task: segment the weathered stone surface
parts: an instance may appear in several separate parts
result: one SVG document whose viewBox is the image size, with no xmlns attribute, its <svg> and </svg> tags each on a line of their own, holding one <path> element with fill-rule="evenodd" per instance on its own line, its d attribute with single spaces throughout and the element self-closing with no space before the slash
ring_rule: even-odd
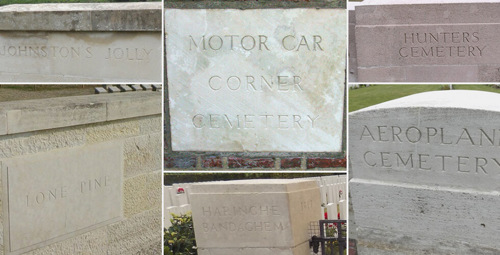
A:
<svg viewBox="0 0 500 255">
<path fill-rule="evenodd" d="M 320 205 L 320 198 L 319 189 L 315 181 L 295 180 L 241 180 L 239 181 L 216 182 L 193 184 L 190 191 L 190 202 L 192 207 L 195 232 L 199 253 L 216 255 L 237 254 L 304 254 L 309 253 L 308 240 L 308 228 L 310 223 L 321 219 L 317 209 Z"/>
<path fill-rule="evenodd" d="M 159 116 L 152 115 L 141 118 L 139 122 L 139 127 L 142 134 L 152 134 L 160 132 L 163 132 L 163 128 L 162 117 L 160 116 Z"/>
<path fill-rule="evenodd" d="M 140 136 L 127 139 L 124 144 L 125 163 L 124 168 L 124 173 L 125 177 L 133 176 L 144 173 L 148 173 L 162 169 L 162 134 L 160 133 L 153 134 Z"/>
<path fill-rule="evenodd" d="M 17 101 L 2 103 L 2 105 L 7 112 L 7 118 L 8 134 L 12 134 L 44 129 L 64 127 L 74 125 L 79 125 L 89 123 L 106 121 L 106 102 L 99 102 L 88 96 L 79 96 L 77 97 L 71 97 Z"/>
<path fill-rule="evenodd" d="M 7 115 L 5 111 L 0 111 L 0 135 L 8 134 L 7 133 Z"/>
<path fill-rule="evenodd" d="M 500 81 L 500 57 L 500 48 L 498 44 L 500 29 L 500 19 L 497 14 L 500 7 L 499 1 L 481 1 L 480 3 L 472 1 L 428 1 L 411 4 L 407 1 L 369 1 L 368 3 L 355 7 L 355 50 L 357 65 L 357 82 L 468 82 L 489 82 Z"/>
<path fill-rule="evenodd" d="M 161 31 L 161 14 L 162 6 L 160 2 L 150 2 L 148 3 L 66 3 L 42 4 L 17 4 L 0 7 L 0 30 L 9 31 Z"/>
<path fill-rule="evenodd" d="M 60 149 L 84 145 L 86 140 L 84 131 L 81 129 L 60 129 L 56 131 L 40 131 L 28 136 L 21 134 L 12 135 L 0 138 L 0 159 L 4 158 L 8 158 L 48 151 L 56 149 Z"/>
<path fill-rule="evenodd" d="M 121 219 L 122 215 L 122 182 L 123 160 L 123 145 L 118 142 L 110 142 L 97 145 L 67 149 L 2 160 L 3 200 L 4 220 L 6 224 L 4 228 L 4 238 L 7 251 L 18 254 L 73 236 L 81 234 L 90 230 Z"/>
<path fill-rule="evenodd" d="M 170 9 L 165 12 L 169 106 L 171 124 L 172 146 L 173 151 L 281 151 L 336 152 L 341 150 L 346 50 L 346 11 L 338 9 L 299 9 L 233 10 L 190 10 Z"/>
<path fill-rule="evenodd" d="M 26 255 L 43 255 L 66 254 L 106 254 L 108 251 L 108 245 L 109 241 L 106 229 L 104 226 L 95 230 L 90 231 L 72 238 L 45 246 L 26 253 Z"/>
<path fill-rule="evenodd" d="M 370 254 L 380 254 L 380 250 L 404 253 L 409 250 L 417 249 L 435 254 L 465 254 L 483 249 L 486 255 L 500 252 L 500 246 L 493 236 L 499 231 L 500 220 L 490 213 L 500 209 L 498 194 L 500 179 L 500 139 L 498 127 L 500 123 L 500 95 L 496 93 L 454 90 L 421 93 L 373 106 L 351 113 L 349 117 L 349 155 L 352 168 L 350 187 L 360 246 Z M 460 234 L 467 228 L 467 235 Z"/>
<path fill-rule="evenodd" d="M 162 110 L 161 94 L 154 92 L 149 92 L 147 93 L 124 93 L 124 97 L 120 98 L 116 98 L 110 97 L 107 104 L 107 119 L 110 120 L 138 117 L 150 115 L 161 114 Z"/>
<path fill-rule="evenodd" d="M 98 94 L 107 93 L 107 90 L 106 89 L 101 87 L 98 87 L 94 89 L 95 93 Z"/>
<path fill-rule="evenodd" d="M 28 32 L 20 30 L 4 32 L 0 35 L 0 74 L 2 82 L 61 82 L 65 81 L 92 82 L 110 81 L 115 82 L 128 82 L 161 81 L 161 34 L 157 32 L 58 32 L 37 31 Z"/>
<path fill-rule="evenodd" d="M 158 171 L 127 178 L 124 183 L 124 213 L 125 217 L 130 217 L 139 213 L 161 207 L 161 202 L 162 198 L 161 189 L 161 169 L 158 169 Z"/>
<path fill-rule="evenodd" d="M 327 0 L 329 1 L 321 0 L 295 1 L 268 0 L 266 1 L 250 1 L 228 0 L 195 1 L 175 0 L 165 0 L 164 3 L 166 9 L 255 9 L 284 8 L 284 9 L 299 8 L 346 8 L 346 0 Z"/>
<path fill-rule="evenodd" d="M 110 242 L 108 254 L 161 254 L 161 249 L 162 245 L 161 236 L 162 230 L 161 207 L 159 202 L 154 210 L 146 211 L 136 215 L 124 221 L 111 225 L 107 227 Z M 161 201 L 161 189 L 155 193 L 159 193 L 160 199 Z"/>
<path fill-rule="evenodd" d="M 7 117 L 6 125 L 8 134 L 22 133 L 31 131 L 42 130 L 87 124 L 122 119 L 159 114 L 161 113 L 161 96 L 159 93 L 152 92 L 138 94 L 132 93 L 95 95 L 87 96 L 62 97 L 58 98 L 16 101 L 0 103 L 3 112 L 5 112 Z"/>
</svg>

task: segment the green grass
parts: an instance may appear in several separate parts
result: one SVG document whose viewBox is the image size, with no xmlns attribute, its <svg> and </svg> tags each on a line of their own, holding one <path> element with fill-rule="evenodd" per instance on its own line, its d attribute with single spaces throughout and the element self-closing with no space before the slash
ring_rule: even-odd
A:
<svg viewBox="0 0 500 255">
<path fill-rule="evenodd" d="M 500 93 L 500 89 L 492 87 L 488 85 L 453 85 L 453 89 L 456 90 L 456 89 L 465 90 L 477 90 L 491 92 Z"/>
<path fill-rule="evenodd" d="M 139 2 L 137 1 L 123 1 L 103 0 L 3 0 L 0 2 L 0 6 L 4 5 L 15 4 L 29 4 L 48 3 L 86 3 L 107 2 Z M 157 1 L 162 1 L 160 0 L 147 0 L 148 2 Z"/>
<path fill-rule="evenodd" d="M 357 89 L 349 89 L 349 112 L 355 111 L 366 107 L 402 97 L 423 92 L 441 90 L 442 85 L 378 85 Z M 487 85 L 453 85 L 454 90 L 460 89 L 467 90 L 476 90 L 500 93 L 500 90 Z"/>
</svg>

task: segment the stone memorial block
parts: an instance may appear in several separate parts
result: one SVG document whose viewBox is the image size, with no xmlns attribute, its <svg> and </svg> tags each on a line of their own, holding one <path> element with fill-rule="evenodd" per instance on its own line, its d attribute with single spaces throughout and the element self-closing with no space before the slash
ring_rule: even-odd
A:
<svg viewBox="0 0 500 255">
<path fill-rule="evenodd" d="M 8 5 L 0 8 L 0 82 L 100 82 L 105 81 L 122 82 L 161 82 L 162 76 L 161 63 L 162 59 L 161 30 L 161 3 L 114 3 L 38 4 Z"/>
<path fill-rule="evenodd" d="M 346 52 L 346 11 L 342 9 L 255 9 L 247 10 L 225 9 L 196 10 L 186 9 L 167 9 L 165 15 L 168 91 L 172 142 L 173 151 L 258 151 L 341 152 Z"/>
<path fill-rule="evenodd" d="M 405 253 L 409 251 L 427 251 L 432 254 L 479 254 L 498 254 L 500 250 L 498 235 L 500 228 L 500 219 L 497 214 L 500 209 L 500 121 L 500 94 L 487 92 L 453 90 L 420 93 L 362 109 L 349 115 L 349 148 L 351 168 L 350 192 L 357 226 L 360 247 Z M 373 249 L 363 253 L 376 254 Z"/>
<path fill-rule="evenodd" d="M 475 1 L 439 0 L 416 1 L 402 0 L 390 0 L 386 1 L 369 1 L 365 4 L 355 7 L 355 49 L 357 69 L 357 82 L 500 82 L 500 46 L 497 42 L 500 38 L 500 3 L 496 0 Z"/>
<path fill-rule="evenodd" d="M 69 148 L 6 159 L 1 160 L 3 192 L 3 237 L 6 254 L 18 254 L 62 240 L 120 220 L 122 216 L 123 145 L 119 142 L 108 142 L 88 146 Z"/>
<path fill-rule="evenodd" d="M 311 222 L 318 222 L 321 216 L 317 211 L 321 207 L 319 189 L 315 181 L 305 180 L 277 180 L 246 180 L 199 183 L 192 185 L 190 195 L 197 246 L 199 255 L 227 255 L 231 254 L 252 255 L 256 254 L 265 255 L 296 255 L 309 254 L 309 234 L 308 229 Z"/>
</svg>

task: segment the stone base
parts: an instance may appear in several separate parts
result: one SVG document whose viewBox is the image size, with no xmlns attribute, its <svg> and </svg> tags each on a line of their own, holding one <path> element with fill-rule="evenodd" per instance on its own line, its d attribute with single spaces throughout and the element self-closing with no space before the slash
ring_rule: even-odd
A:
<svg viewBox="0 0 500 255">
<path fill-rule="evenodd" d="M 198 255 L 232 255 L 236 254 L 241 255 L 257 255 L 255 254 L 264 255 L 306 255 L 310 254 L 309 242 L 305 242 L 293 248 L 207 248 L 209 249 L 199 248 L 198 251 Z"/>
<path fill-rule="evenodd" d="M 439 186 L 431 186 L 352 179 L 350 183 L 350 191 L 357 227 L 358 249 L 361 254 L 390 254 L 395 251 L 399 254 L 408 254 L 411 250 L 411 254 L 500 254 L 500 247 L 498 236 L 500 221 L 497 214 L 500 209 L 498 192 L 482 192 L 470 189 L 455 189 Z"/>
</svg>

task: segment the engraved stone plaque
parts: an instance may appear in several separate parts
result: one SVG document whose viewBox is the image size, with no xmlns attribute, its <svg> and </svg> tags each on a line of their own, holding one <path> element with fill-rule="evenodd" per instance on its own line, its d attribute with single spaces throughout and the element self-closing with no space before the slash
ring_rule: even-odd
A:
<svg viewBox="0 0 500 255">
<path fill-rule="evenodd" d="M 305 180 L 245 180 L 213 182 L 194 184 L 191 188 L 190 198 L 193 214 L 193 220 L 199 255 L 209 254 L 213 255 L 240 254 L 248 255 L 253 254 L 272 255 L 276 254 L 285 255 L 305 254 L 309 253 L 309 243 L 308 228 L 311 222 L 319 220 L 321 215 L 319 188 L 315 181 Z"/>
<path fill-rule="evenodd" d="M 141 82 L 145 81 L 156 82 L 161 81 L 161 36 L 154 32 L 144 32 L 138 33 L 126 32 L 10 32 L 4 31 L 0 36 L 0 74 L 2 81 L 62 81 L 91 81 L 95 82 L 104 81 L 136 81 Z"/>
<path fill-rule="evenodd" d="M 4 234 L 4 243 L 8 254 L 19 254 L 90 230 L 119 220 L 122 216 L 122 197 L 123 147 L 121 143 L 111 142 L 75 148 L 70 148 L 7 159 L 1 161 L 3 190 Z"/>
<path fill-rule="evenodd" d="M 165 12 L 168 90 L 171 123 L 172 149 L 176 151 L 287 151 L 310 152 L 336 152 L 341 151 L 346 51 L 346 11 L 338 9 L 297 9 L 233 10 L 186 10 L 172 9 Z"/>
<path fill-rule="evenodd" d="M 500 229 L 500 219 L 494 214 L 500 210 L 500 200 L 498 194 L 500 179 L 500 113 L 499 109 L 500 95 L 496 93 L 460 90 L 428 92 L 417 94 L 376 105 L 349 114 L 349 159 L 352 165 L 349 186 L 360 243 L 367 247 L 372 247 L 376 244 L 396 253 L 405 253 L 410 250 L 431 250 L 435 254 L 458 253 L 473 253 L 478 250 L 489 250 L 494 255 L 500 251 L 497 234 Z M 364 250 L 368 254 L 378 254 L 373 250 Z M 463 229 L 467 229 L 468 235 L 463 236 Z M 388 241 L 398 239 L 397 245 Z"/>
<path fill-rule="evenodd" d="M 499 62 L 500 50 L 497 43 L 500 30 L 498 11 L 500 6 L 499 1 L 475 1 L 435 0 L 422 2 L 397 0 L 395 1 L 373 1 L 355 8 L 355 50 L 351 51 L 356 54 L 358 82 L 496 82 L 500 81 Z"/>
</svg>

